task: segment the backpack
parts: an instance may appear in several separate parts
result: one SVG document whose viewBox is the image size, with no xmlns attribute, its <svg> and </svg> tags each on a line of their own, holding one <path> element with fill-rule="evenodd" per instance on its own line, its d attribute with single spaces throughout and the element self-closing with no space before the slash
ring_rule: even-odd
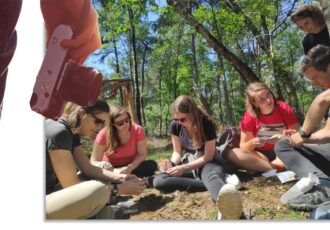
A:
<svg viewBox="0 0 330 230">
<path fill-rule="evenodd" d="M 222 162 L 227 159 L 227 155 L 230 150 L 234 148 L 239 148 L 240 142 L 240 131 L 238 128 L 234 127 L 231 127 L 223 129 L 219 136 L 217 137 L 216 144 L 216 151 L 214 157 L 215 160 Z"/>
</svg>

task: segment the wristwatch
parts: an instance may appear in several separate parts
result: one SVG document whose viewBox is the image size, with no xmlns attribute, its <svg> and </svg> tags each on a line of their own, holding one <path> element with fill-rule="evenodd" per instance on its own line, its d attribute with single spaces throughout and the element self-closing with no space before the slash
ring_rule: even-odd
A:
<svg viewBox="0 0 330 230">
<path fill-rule="evenodd" d="M 310 134 L 306 134 L 302 129 L 301 126 L 298 131 L 299 135 L 303 138 L 308 138 L 311 136 L 311 132 Z"/>
</svg>

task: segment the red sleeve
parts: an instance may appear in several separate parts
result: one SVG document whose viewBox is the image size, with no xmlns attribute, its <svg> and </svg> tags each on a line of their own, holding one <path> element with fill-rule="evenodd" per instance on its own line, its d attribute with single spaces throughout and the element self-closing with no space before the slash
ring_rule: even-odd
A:
<svg viewBox="0 0 330 230">
<path fill-rule="evenodd" d="M 245 112 L 242 119 L 240 123 L 240 128 L 242 131 L 246 131 L 253 132 L 254 134 L 254 130 L 256 129 L 256 126 L 255 119 L 246 112 Z"/>
<path fill-rule="evenodd" d="M 299 121 L 296 114 L 292 108 L 287 104 L 285 102 L 279 101 L 278 103 L 278 107 L 280 111 L 282 118 L 287 126 L 289 126 L 295 124 L 295 123 L 299 123 Z"/>
<path fill-rule="evenodd" d="M 142 126 L 138 125 L 133 125 L 134 131 L 135 129 L 137 141 L 140 141 L 146 138 L 145 132 Z"/>
<path fill-rule="evenodd" d="M 94 142 L 100 145 L 106 146 L 106 139 L 105 130 L 107 129 L 103 128 L 98 134 Z"/>
</svg>

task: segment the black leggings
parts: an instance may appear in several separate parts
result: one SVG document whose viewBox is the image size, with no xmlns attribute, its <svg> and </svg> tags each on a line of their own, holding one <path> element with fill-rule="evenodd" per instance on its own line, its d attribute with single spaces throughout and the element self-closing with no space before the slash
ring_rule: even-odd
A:
<svg viewBox="0 0 330 230">
<path fill-rule="evenodd" d="M 192 173 L 184 173 L 182 176 L 178 177 L 173 176 L 173 177 L 166 173 L 162 173 L 156 176 L 155 177 L 153 183 L 153 187 L 165 193 L 173 192 L 176 190 L 191 192 L 209 191 L 213 202 L 216 202 L 219 192 L 221 188 L 225 183 L 225 174 L 227 173 L 221 165 L 216 161 L 211 161 L 206 164 L 202 167 L 201 174 L 201 180 L 193 178 Z"/>
<path fill-rule="evenodd" d="M 145 177 L 149 177 L 155 174 L 155 170 L 156 171 L 158 167 L 157 163 L 153 160 L 146 160 L 142 162 L 141 162 L 138 167 L 133 170 L 132 173 L 132 174 L 136 175 L 136 176 L 141 178 Z"/>
</svg>

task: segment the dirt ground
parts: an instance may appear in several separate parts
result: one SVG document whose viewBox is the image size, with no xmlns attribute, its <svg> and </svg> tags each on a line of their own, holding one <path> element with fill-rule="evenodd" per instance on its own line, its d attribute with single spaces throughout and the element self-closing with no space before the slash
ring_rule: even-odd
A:
<svg viewBox="0 0 330 230">
<path fill-rule="evenodd" d="M 147 189 L 141 196 L 132 198 L 135 202 L 133 208 L 137 208 L 138 212 L 130 215 L 126 215 L 122 219 L 137 220 L 215 220 L 217 213 L 216 205 L 212 202 L 208 192 L 204 192 L 190 193 L 177 191 L 169 194 L 162 194 L 158 191 L 154 189 Z M 305 220 L 309 218 L 309 212 L 296 211 L 281 203 L 280 196 L 294 183 L 281 184 L 277 177 L 269 178 L 258 176 L 253 177 L 245 173 L 240 173 L 239 176 L 244 185 L 241 191 L 243 199 L 244 213 L 241 219 L 250 220 Z"/>
</svg>

